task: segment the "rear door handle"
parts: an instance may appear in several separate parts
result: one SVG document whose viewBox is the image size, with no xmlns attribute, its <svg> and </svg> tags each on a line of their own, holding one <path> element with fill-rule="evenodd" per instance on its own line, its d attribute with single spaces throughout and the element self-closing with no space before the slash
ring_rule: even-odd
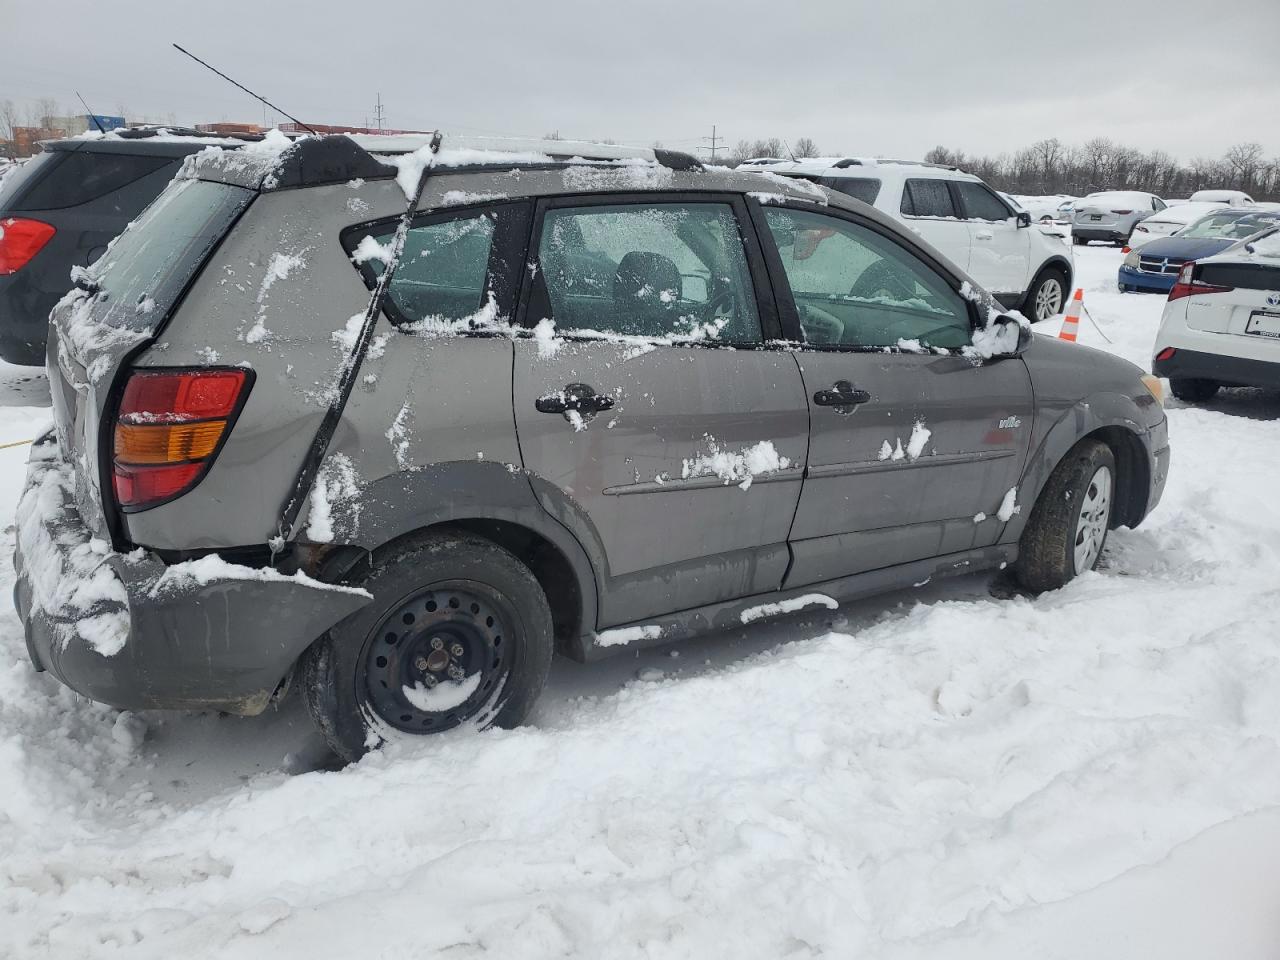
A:
<svg viewBox="0 0 1280 960">
<path fill-rule="evenodd" d="M 606 394 L 598 394 L 590 385 L 579 383 L 570 383 L 557 393 L 543 396 L 535 399 L 535 407 L 538 412 L 552 414 L 564 414 L 567 419 L 570 412 L 576 412 L 580 415 L 588 418 L 598 413 L 612 408 L 615 402 L 614 398 Z"/>
<path fill-rule="evenodd" d="M 994 238 L 993 232 L 984 230 L 976 231 L 975 237 L 979 240 L 990 240 Z"/>
<path fill-rule="evenodd" d="M 816 405 L 834 407 L 840 413 L 852 413 L 856 406 L 871 401 L 872 397 L 869 392 L 855 387 L 848 381 L 840 380 L 833 384 L 831 388 L 816 391 L 813 396 L 813 400 Z"/>
</svg>

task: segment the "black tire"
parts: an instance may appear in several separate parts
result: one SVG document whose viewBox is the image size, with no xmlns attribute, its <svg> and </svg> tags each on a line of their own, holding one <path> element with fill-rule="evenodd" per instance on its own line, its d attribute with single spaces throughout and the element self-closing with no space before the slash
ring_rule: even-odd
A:
<svg viewBox="0 0 1280 960">
<path fill-rule="evenodd" d="M 1049 266 L 1044 268 L 1036 276 L 1027 292 L 1021 308 L 1024 316 L 1033 322 L 1049 319 L 1061 312 L 1066 308 L 1069 295 L 1067 289 L 1067 279 L 1065 271 L 1057 267 Z M 1056 309 L 1042 317 L 1037 314 L 1037 307 L 1042 289 L 1050 288 L 1055 283 L 1058 292 Z"/>
<path fill-rule="evenodd" d="M 1086 438 L 1075 445 L 1053 471 L 1037 499 L 1020 540 L 1018 558 L 1012 569 L 1016 579 L 1024 588 L 1035 593 L 1061 588 L 1080 573 L 1094 567 L 1103 550 L 1114 506 L 1117 474 L 1114 455 L 1108 445 Z M 1092 516 L 1098 511 L 1086 511 L 1095 477 L 1105 467 L 1109 472 L 1109 491 L 1102 518 Z M 1077 548 L 1086 538 L 1097 547 L 1090 560 L 1077 570 Z"/>
<path fill-rule="evenodd" d="M 372 592 L 374 601 L 330 630 L 304 653 L 300 666 L 301 687 L 311 716 L 334 751 L 351 762 L 385 741 L 439 732 L 467 723 L 480 727 L 518 725 L 527 715 L 545 683 L 553 650 L 553 623 L 547 599 L 531 571 L 507 550 L 478 536 L 452 532 L 431 535 L 377 555 L 366 573 L 353 583 Z"/>
<path fill-rule="evenodd" d="M 1170 383 L 1172 395 L 1181 401 L 1195 404 L 1204 403 L 1212 399 L 1220 389 L 1220 384 L 1213 380 L 1197 378 L 1171 378 Z"/>
</svg>

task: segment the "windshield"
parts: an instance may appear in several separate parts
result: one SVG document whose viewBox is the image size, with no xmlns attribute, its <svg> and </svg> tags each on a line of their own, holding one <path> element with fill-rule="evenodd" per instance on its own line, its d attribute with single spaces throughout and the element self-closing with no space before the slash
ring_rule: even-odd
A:
<svg viewBox="0 0 1280 960">
<path fill-rule="evenodd" d="M 1223 212 L 1209 215 L 1194 223 L 1179 235 L 1184 238 L 1195 239 L 1242 239 L 1275 224 L 1280 215 L 1270 216 L 1255 214 L 1242 216 L 1238 213 Z"/>
<path fill-rule="evenodd" d="M 253 197 L 253 191 L 226 184 L 194 180 L 181 180 L 173 182 L 109 248 L 105 256 L 88 270 L 89 284 L 96 297 L 95 319 L 113 327 L 146 330 L 158 325 L 219 239 Z"/>
</svg>

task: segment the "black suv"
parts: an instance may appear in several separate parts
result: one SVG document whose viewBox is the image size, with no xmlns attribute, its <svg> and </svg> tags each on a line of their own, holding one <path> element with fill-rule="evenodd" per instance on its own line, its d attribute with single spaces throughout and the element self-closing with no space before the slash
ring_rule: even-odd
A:
<svg viewBox="0 0 1280 960">
<path fill-rule="evenodd" d="M 104 253 L 109 243 L 165 188 L 186 156 L 213 144 L 228 146 L 227 138 L 200 134 L 193 130 L 140 129 L 115 131 L 99 138 L 79 138 L 45 142 L 44 152 L 9 173 L 0 184 L 0 357 L 16 364 L 44 365 L 48 312 L 71 287 L 71 268 L 90 264 Z"/>
</svg>

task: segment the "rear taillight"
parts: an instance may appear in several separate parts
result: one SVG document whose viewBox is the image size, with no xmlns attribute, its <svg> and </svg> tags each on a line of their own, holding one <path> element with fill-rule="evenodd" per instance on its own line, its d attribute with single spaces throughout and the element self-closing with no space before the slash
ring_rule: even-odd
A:
<svg viewBox="0 0 1280 960">
<path fill-rule="evenodd" d="M 56 231 L 54 227 L 40 221 L 22 218 L 8 218 L 0 221 L 0 275 L 7 275 L 15 273 L 27 264 L 48 242 L 54 235 Z"/>
<path fill-rule="evenodd" d="M 1169 301 L 1195 295 L 1231 292 L 1235 288 L 1207 284 L 1193 278 L 1196 261 L 1189 261 L 1183 263 L 1176 280 L 1168 295 Z"/>
<path fill-rule="evenodd" d="M 117 504 L 126 510 L 133 511 L 155 506 L 188 491 L 200 480 L 221 445 L 231 423 L 247 397 L 250 384 L 250 372 L 240 368 L 138 371 L 131 375 L 125 387 L 115 421 L 113 443 L 113 486 Z"/>
<path fill-rule="evenodd" d="M 1155 361 L 1166 361 L 1172 358 L 1176 353 L 1175 348 L 1170 347 L 1166 347 L 1155 356 Z"/>
<path fill-rule="evenodd" d="M 1134 212 L 1130 209 L 1125 209 L 1123 210 L 1112 210 L 1111 213 L 1119 215 L 1129 215 Z"/>
</svg>

